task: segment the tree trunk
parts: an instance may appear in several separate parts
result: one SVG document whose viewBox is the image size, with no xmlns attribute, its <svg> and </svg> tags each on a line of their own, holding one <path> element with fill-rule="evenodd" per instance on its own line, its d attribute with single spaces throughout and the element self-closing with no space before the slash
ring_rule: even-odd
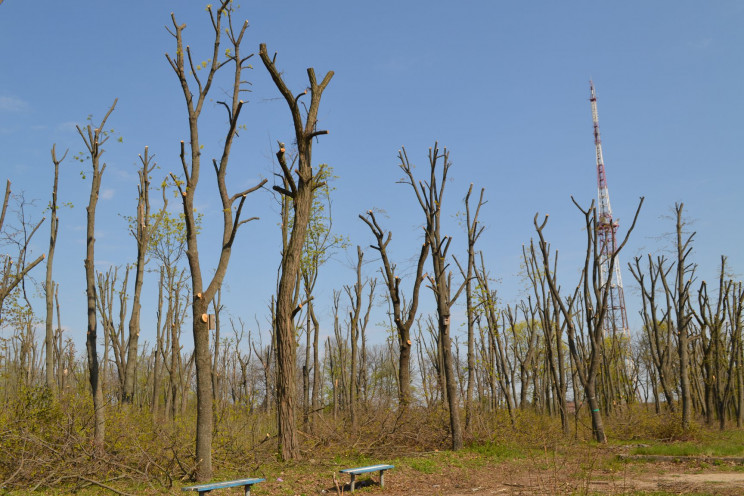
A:
<svg viewBox="0 0 744 496">
<path fill-rule="evenodd" d="M 52 200 L 50 206 L 51 213 L 50 228 L 50 240 L 47 261 L 45 285 L 46 311 L 45 334 L 45 380 L 47 389 L 51 391 L 55 391 L 54 360 L 54 328 L 53 324 L 54 314 L 54 284 L 52 276 L 54 255 L 58 230 L 57 207 L 58 177 L 59 179 L 59 166 L 66 156 L 67 150 L 60 160 L 57 160 L 54 144 L 51 151 L 52 159 L 54 166 L 54 178 L 52 196 Z"/>
<path fill-rule="evenodd" d="M 411 165 L 404 149 L 399 152 L 400 166 L 407 177 L 403 182 L 411 186 L 422 209 L 426 222 L 424 229 L 427 241 L 431 245 L 433 276 L 429 277 L 437 305 L 438 322 L 437 326 L 439 346 L 442 354 L 442 365 L 447 399 L 450 411 L 450 426 L 453 450 L 459 450 L 463 445 L 462 429 L 460 424 L 459 405 L 456 377 L 452 358 L 451 341 L 449 332 L 450 320 L 450 309 L 465 286 L 464 282 L 452 296 L 451 291 L 451 273 L 447 272 L 447 253 L 451 241 L 450 237 L 441 235 L 441 211 L 448 170 L 451 165 L 446 147 L 441 154 L 436 143 L 429 151 L 429 179 L 425 182 L 419 182 L 414 179 Z M 441 159 L 441 180 L 437 179 L 437 170 Z"/>
<path fill-rule="evenodd" d="M 450 315 L 442 315 L 439 319 L 439 330 L 441 339 L 443 355 L 443 362 L 446 385 L 448 404 L 450 415 L 450 427 L 452 438 L 452 448 L 455 452 L 463 447 L 463 438 L 460 417 L 460 411 L 459 396 L 457 392 L 457 385 L 452 357 L 451 342 L 449 328 Z"/>
<path fill-rule="evenodd" d="M 97 346 L 96 282 L 95 269 L 95 216 L 102 175 L 106 167 L 105 163 L 100 166 L 100 157 L 104 151 L 101 147 L 109 137 L 102 137 L 101 131 L 107 119 L 116 106 L 116 99 L 96 130 L 89 124 L 86 129 L 86 135 L 78 125 L 77 129 L 82 138 L 89 152 L 93 166 L 90 198 L 87 208 L 87 236 L 85 266 L 87 302 L 87 325 L 86 348 L 88 360 L 89 378 L 93 400 L 94 414 L 94 436 L 93 445 L 98 452 L 102 453 L 104 449 L 105 423 L 105 406 L 99 369 Z"/>
<path fill-rule="evenodd" d="M 144 156 L 140 155 L 142 167 L 139 171 L 138 202 L 136 224 L 132 230 L 137 246 L 135 282 L 131 315 L 128 328 L 129 332 L 127 347 L 127 356 L 122 399 L 124 403 L 132 403 L 135 392 L 138 348 L 138 342 L 140 331 L 141 297 L 146 259 L 152 234 L 157 228 L 163 216 L 159 216 L 154 226 L 150 224 L 150 201 L 149 197 L 150 183 L 150 175 L 156 165 L 151 159 L 148 147 L 145 147 Z M 168 206 L 166 201 L 163 210 Z"/>
<path fill-rule="evenodd" d="M 211 449 L 213 433 L 213 400 L 212 377 L 212 358 L 209 343 L 209 335 L 208 324 L 201 319 L 208 311 L 208 302 L 201 296 L 201 292 L 196 292 L 197 296 L 192 301 L 193 336 L 194 342 L 194 359 L 196 370 L 196 383 L 197 403 L 196 448 L 197 480 L 206 480 L 212 477 L 212 464 Z"/>
<path fill-rule="evenodd" d="M 312 168 L 312 149 L 313 139 L 328 132 L 317 130 L 317 117 L 321 96 L 334 74 L 329 71 L 319 85 L 312 68 L 307 69 L 311 102 L 304 119 L 297 98 L 284 83 L 282 75 L 275 65 L 275 58 L 269 57 L 265 44 L 260 44 L 259 54 L 264 65 L 270 74 L 276 86 L 287 102 L 292 115 L 299 164 L 296 170 L 297 182 L 286 162 L 284 147 L 281 143 L 277 157 L 283 173 L 284 185 L 290 189 L 274 186 L 277 192 L 291 199 L 294 214 L 290 238 L 282 255 L 281 270 L 276 302 L 275 328 L 277 345 L 279 452 L 283 460 L 296 459 L 300 456 L 295 423 L 295 394 L 296 340 L 294 330 L 294 316 L 299 311 L 294 302 L 294 293 L 301 267 L 301 257 L 306 236 L 315 189 L 322 186 Z"/>
</svg>

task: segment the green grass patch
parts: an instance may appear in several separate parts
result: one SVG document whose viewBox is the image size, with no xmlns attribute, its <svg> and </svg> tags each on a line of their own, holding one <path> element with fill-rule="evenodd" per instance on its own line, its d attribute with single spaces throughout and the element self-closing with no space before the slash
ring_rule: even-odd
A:
<svg viewBox="0 0 744 496">
<path fill-rule="evenodd" d="M 408 464 L 412 469 L 422 473 L 430 474 L 438 472 L 440 468 L 437 462 L 430 458 L 415 458 L 408 461 Z"/>
<path fill-rule="evenodd" d="M 732 431 L 715 435 L 704 436 L 700 441 L 691 441 L 668 443 L 655 443 L 648 446 L 637 447 L 632 450 L 632 454 L 645 455 L 690 456 L 744 456 L 744 433 L 740 431 Z"/>
<path fill-rule="evenodd" d="M 524 450 L 520 448 L 506 444 L 494 443 L 485 443 L 487 444 L 474 445 L 465 449 L 467 451 L 480 456 L 485 457 L 491 460 L 508 460 L 525 458 L 526 454 Z"/>
</svg>

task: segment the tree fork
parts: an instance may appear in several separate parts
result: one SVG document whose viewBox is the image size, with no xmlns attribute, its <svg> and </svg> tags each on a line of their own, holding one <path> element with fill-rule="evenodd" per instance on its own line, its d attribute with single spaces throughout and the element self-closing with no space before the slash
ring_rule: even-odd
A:
<svg viewBox="0 0 744 496">
<path fill-rule="evenodd" d="M 295 376 L 296 356 L 296 343 L 293 320 L 296 310 L 293 299 L 301 268 L 301 256 L 308 226 L 315 190 L 322 186 L 312 168 L 312 139 L 328 131 L 317 131 L 317 117 L 322 94 L 333 76 L 333 70 L 326 73 L 321 83 L 317 83 L 314 68 L 308 68 L 307 73 L 310 86 L 309 90 L 311 100 L 304 121 L 298 101 L 307 91 L 295 96 L 288 88 L 275 64 L 276 54 L 270 58 L 263 42 L 259 49 L 260 58 L 279 91 L 285 99 L 291 112 L 298 157 L 297 182 L 286 162 L 284 147 L 282 143 L 276 155 L 282 171 L 283 187 L 275 186 L 276 191 L 291 199 L 294 216 L 290 236 L 282 256 L 274 322 L 277 344 L 277 362 L 278 370 L 277 399 L 278 405 L 277 414 L 279 453 L 283 460 L 299 459 L 300 455 L 296 432 L 295 405 L 296 380 Z"/>
</svg>

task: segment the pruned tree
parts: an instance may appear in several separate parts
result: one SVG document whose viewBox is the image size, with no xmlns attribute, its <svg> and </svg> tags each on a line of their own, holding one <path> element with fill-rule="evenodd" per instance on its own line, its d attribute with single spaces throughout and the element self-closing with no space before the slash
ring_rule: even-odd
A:
<svg viewBox="0 0 744 496">
<path fill-rule="evenodd" d="M 546 273 L 555 273 L 557 269 L 557 251 L 554 255 L 552 266 L 546 271 L 543 264 L 535 249 L 534 241 L 530 240 L 529 248 L 522 246 L 524 267 L 535 299 L 535 306 L 543 332 L 545 344 L 545 357 L 554 396 L 557 400 L 563 430 L 567 435 L 569 431 L 568 408 L 566 396 L 568 387 L 568 376 L 571 373 L 566 370 L 565 348 L 563 338 L 566 326 L 566 321 L 561 314 L 551 295 L 545 275 Z M 550 255 L 549 244 L 546 249 Z"/>
<path fill-rule="evenodd" d="M 117 287 L 119 267 L 110 267 L 106 273 L 97 272 L 97 295 L 96 302 L 104 334 L 103 382 L 108 378 L 109 348 L 113 353 L 113 362 L 116 367 L 117 379 L 117 390 L 119 399 L 123 399 L 127 356 L 126 335 L 124 331 L 128 302 L 127 291 L 129 272 L 129 266 L 127 266 L 118 290 Z M 114 302 L 118 298 L 118 310 L 114 312 Z"/>
<path fill-rule="evenodd" d="M 703 281 L 698 291 L 698 306 L 695 316 L 700 329 L 700 347 L 703 353 L 701 370 L 704 382 L 704 405 L 707 424 L 713 423 L 714 413 L 718 416 L 720 430 L 724 430 L 728 407 L 734 391 L 734 381 L 738 374 L 737 365 L 739 361 L 742 323 L 741 319 L 744 294 L 741 283 L 737 283 L 726 277 L 726 257 L 722 256 L 716 299 L 713 305 L 708 292 L 707 282 Z"/>
<path fill-rule="evenodd" d="M 374 296 L 375 280 L 370 281 L 370 292 L 366 312 L 362 312 L 363 308 L 362 295 L 364 287 L 367 283 L 362 281 L 363 252 L 360 246 L 357 246 L 356 283 L 352 286 L 343 286 L 349 300 L 350 307 L 349 315 L 350 362 L 349 383 L 349 406 L 352 429 L 357 427 L 357 413 L 359 393 L 363 382 L 361 376 L 366 373 L 364 365 L 364 353 L 360 361 L 359 353 L 360 337 L 362 342 L 362 347 L 364 351 L 364 334 L 369 318 Z"/>
<path fill-rule="evenodd" d="M 670 281 L 662 274 L 661 281 L 664 287 L 665 292 L 671 303 L 676 328 L 678 357 L 679 361 L 679 392 L 682 405 L 682 428 L 685 430 L 689 429 L 692 419 L 692 395 L 690 379 L 690 358 L 689 354 L 690 338 L 690 325 L 694 318 L 690 298 L 690 289 L 693 281 L 696 268 L 696 264 L 687 260 L 692 251 L 692 242 L 696 232 L 686 235 L 683 215 L 684 203 L 676 203 L 675 208 L 675 250 L 676 254 L 674 280 Z"/>
<path fill-rule="evenodd" d="M 479 215 L 481 207 L 485 204 L 483 197 L 485 189 L 481 188 L 479 199 L 474 212 L 471 212 L 470 199 L 473 188 L 472 182 L 464 199 L 465 209 L 465 226 L 467 230 L 467 264 L 464 270 L 455 257 L 453 257 L 465 281 L 465 286 L 467 321 L 467 387 L 465 397 L 465 431 L 470 430 L 473 406 L 473 392 L 476 378 L 475 371 L 475 357 L 476 353 L 475 342 L 475 302 L 473 297 L 472 282 L 475 277 L 474 274 L 476 261 L 475 250 L 475 244 L 485 228 L 479 225 Z"/>
<path fill-rule="evenodd" d="M 138 155 L 142 166 L 138 171 L 139 178 L 137 212 L 134 226 L 130 226 L 131 233 L 136 242 L 137 248 L 135 276 L 135 282 L 132 300 L 132 310 L 128 326 L 127 355 L 125 370 L 122 401 L 126 403 L 132 403 L 135 392 L 137 355 L 140 330 L 141 301 L 141 295 L 148 253 L 151 247 L 151 240 L 153 233 L 157 232 L 162 216 L 154 216 L 155 223 L 151 223 L 153 218 L 150 213 L 150 175 L 157 165 L 153 160 L 154 156 L 149 154 L 149 149 L 146 145 L 143 155 Z M 167 201 L 164 188 L 163 195 L 163 212 L 167 207 Z"/>
<path fill-rule="evenodd" d="M 648 344 L 648 352 L 658 378 L 658 382 L 661 386 L 669 411 L 676 412 L 676 405 L 674 400 L 673 367 L 674 348 L 673 329 L 671 324 L 670 305 L 661 306 L 657 300 L 660 280 L 665 279 L 673 267 L 673 263 L 668 265 L 665 256 L 660 256 L 655 259 L 648 253 L 647 260 L 647 273 L 641 265 L 641 257 L 636 257 L 633 263 L 628 265 L 631 273 L 638 283 L 641 291 L 641 300 L 642 304 L 641 315 Z M 667 304 L 670 299 L 665 294 Z"/>
<path fill-rule="evenodd" d="M 392 232 L 384 230 L 379 224 L 372 210 L 368 210 L 367 217 L 359 215 L 360 219 L 369 227 L 376 240 L 376 244 L 369 245 L 379 252 L 382 265 L 380 269 L 388 294 L 391 304 L 392 317 L 397 333 L 399 351 L 398 364 L 398 399 L 400 411 L 404 411 L 411 402 L 411 355 L 412 343 L 410 330 L 416 319 L 419 300 L 419 291 L 424 278 L 423 272 L 425 263 L 429 253 L 430 244 L 426 236 L 420 249 L 411 291 L 407 303 L 401 291 L 401 279 L 396 273 L 396 265 L 390 261 L 387 251 L 388 246 L 392 238 Z"/>
<path fill-rule="evenodd" d="M 572 201 L 584 216 L 587 241 L 584 263 L 577 286 L 571 295 L 567 297 L 561 295 L 556 273 L 551 271 L 548 244 L 545 240 L 543 232 L 548 220 L 547 214 L 542 223 L 538 223 L 538 214 L 535 215 L 533 222 L 540 240 L 539 245 L 545 277 L 548 284 L 553 302 L 558 308 L 566 322 L 569 348 L 573 357 L 578 377 L 584 390 L 592 421 L 592 433 L 597 442 L 606 443 L 607 439 L 596 393 L 597 387 L 597 376 L 600 370 L 605 334 L 604 323 L 612 279 L 602 280 L 601 271 L 601 249 L 599 245 L 597 212 L 593 201 L 588 209 L 583 209 L 572 197 Z M 622 241 L 610 256 L 608 273 L 611 274 L 618 255 L 627 242 L 637 220 L 644 199 L 641 197 L 631 225 Z M 585 358 L 580 351 L 580 341 L 585 338 L 588 343 L 589 355 Z"/>
<path fill-rule="evenodd" d="M 103 172 L 106 168 L 106 163 L 101 163 L 100 159 L 104 151 L 103 146 L 110 136 L 104 129 L 106 122 L 116 106 L 116 99 L 99 124 L 94 128 L 92 124 L 88 124 L 84 130 L 79 126 L 75 126 L 87 149 L 92 164 L 91 190 L 87 210 L 87 236 L 85 265 L 87 304 L 87 326 L 86 347 L 88 362 L 89 378 L 93 400 L 94 414 L 94 438 L 93 443 L 97 451 L 103 451 L 104 447 L 105 423 L 105 405 L 100 374 L 97 347 L 97 321 L 96 306 L 97 300 L 95 262 L 95 228 L 96 210 Z"/>
<path fill-rule="evenodd" d="M 211 359 L 206 315 L 211 301 L 222 284 L 227 270 L 235 237 L 240 226 L 256 218 L 241 219 L 242 211 L 247 195 L 266 184 L 265 178 L 253 187 L 230 195 L 227 188 L 226 175 L 233 143 L 237 133 L 239 119 L 244 103 L 240 96 L 248 83 L 242 78 L 252 54 L 245 56 L 241 53 L 242 40 L 248 25 L 247 19 L 238 29 L 233 26 L 231 0 L 221 0 L 216 10 L 209 4 L 207 9 L 214 32 L 212 51 L 209 60 L 200 64 L 206 74 L 200 78 L 190 47 L 183 44 L 183 32 L 187 25 L 177 23 L 175 15 L 171 15 L 173 30 L 168 32 L 177 40 L 175 57 L 165 54 L 180 83 L 186 103 L 189 127 L 188 154 L 185 141 L 181 141 L 180 155 L 183 172 L 183 181 L 172 175 L 181 195 L 186 231 L 187 256 L 192 286 L 192 319 L 196 373 L 197 407 L 196 458 L 197 464 L 196 479 L 200 481 L 208 480 L 212 474 L 212 462 L 211 451 L 214 422 L 212 400 Z M 220 158 L 212 159 L 223 216 L 221 248 L 212 279 L 204 280 L 198 246 L 197 217 L 195 213 L 195 197 L 201 170 L 202 147 L 199 137 L 199 120 L 217 72 L 229 64 L 233 65 L 231 83 L 227 90 L 229 100 L 217 102 L 227 110 L 228 127 L 225 133 Z M 223 35 L 227 37 L 230 47 L 224 51 L 220 48 Z M 196 94 L 191 90 L 195 84 Z"/>
<path fill-rule="evenodd" d="M 45 297 L 46 309 L 45 332 L 45 380 L 46 386 L 50 391 L 54 391 L 55 381 L 54 367 L 55 363 L 54 358 L 54 327 L 53 323 L 54 315 L 54 298 L 53 263 L 58 230 L 58 225 L 57 210 L 58 206 L 57 201 L 59 170 L 60 165 L 67 155 L 67 151 L 58 159 L 56 155 L 55 145 L 53 145 L 51 151 L 51 155 L 54 166 L 54 176 L 52 192 L 52 199 L 49 206 L 50 210 L 50 237 L 47 261 L 45 284 Z"/>
<path fill-rule="evenodd" d="M 412 186 L 425 218 L 424 231 L 427 241 L 431 245 L 433 276 L 427 277 L 435 297 L 438 320 L 437 325 L 443 358 L 444 375 L 450 416 L 450 429 L 453 451 L 462 448 L 463 441 L 459 410 L 459 405 L 450 334 L 450 326 L 451 308 L 465 287 L 464 282 L 452 293 L 452 274 L 448 269 L 447 255 L 452 238 L 441 233 L 441 211 L 448 170 L 452 164 L 449 160 L 449 152 L 445 147 L 440 155 L 437 143 L 429 150 L 429 180 L 417 181 L 413 175 L 413 168 L 404 149 L 399 152 L 400 167 L 406 176 L 399 182 Z M 441 179 L 437 179 L 437 171 L 441 166 Z"/>
<path fill-rule="evenodd" d="M 485 318 L 489 335 L 489 343 L 493 357 L 493 363 L 496 369 L 494 373 L 505 400 L 512 425 L 514 427 L 516 409 L 513 392 L 511 388 L 512 366 L 508 359 L 508 343 L 505 335 L 507 314 L 498 310 L 496 302 L 496 292 L 490 288 L 489 279 L 481 251 L 480 256 L 480 266 L 475 266 L 474 270 L 478 283 L 479 311 Z M 514 319 L 509 310 L 510 324 L 515 325 Z"/>
<path fill-rule="evenodd" d="M 295 143 L 297 148 L 297 167 L 293 172 L 287 162 L 283 143 L 276 155 L 282 171 L 283 182 L 287 187 L 275 185 L 274 190 L 290 199 L 292 204 L 292 228 L 289 239 L 283 252 L 277 294 L 274 326 L 277 340 L 278 404 L 277 416 L 279 437 L 279 453 L 283 460 L 297 459 L 300 455 L 296 431 L 295 411 L 296 383 L 295 375 L 296 359 L 296 343 L 294 319 L 300 308 L 295 303 L 293 299 L 301 270 L 301 258 L 314 197 L 317 189 L 323 186 L 324 182 L 312 168 L 312 145 L 315 138 L 329 132 L 317 129 L 318 112 L 322 94 L 334 75 L 333 71 L 329 71 L 318 85 L 313 67 L 307 69 L 309 83 L 310 103 L 303 118 L 299 100 L 309 91 L 294 95 L 283 80 L 282 74 L 275 65 L 276 55 L 270 58 L 265 44 L 260 44 L 259 55 L 277 88 L 287 102 L 292 116 Z"/>
</svg>

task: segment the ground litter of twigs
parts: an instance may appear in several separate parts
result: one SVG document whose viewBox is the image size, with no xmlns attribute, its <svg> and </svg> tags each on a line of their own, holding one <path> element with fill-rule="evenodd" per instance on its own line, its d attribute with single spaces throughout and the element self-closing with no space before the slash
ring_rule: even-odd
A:
<svg viewBox="0 0 744 496">
<path fill-rule="evenodd" d="M 681 460 L 677 463 L 660 462 L 627 463 L 619 470 L 575 470 L 571 467 L 537 467 L 530 461 L 521 460 L 486 465 L 479 467 L 445 467 L 435 473 L 422 473 L 408 468 L 389 471 L 385 478 L 385 488 L 381 489 L 376 483 L 378 479 L 374 476 L 354 494 L 383 494 L 391 496 L 410 495 L 444 496 L 487 495 L 521 496 L 525 495 L 624 495 L 661 494 L 738 496 L 744 494 L 744 473 L 741 466 L 712 460 L 710 464 Z M 319 491 L 323 494 L 339 494 L 335 487 Z M 349 494 L 347 486 L 343 494 Z"/>
</svg>

